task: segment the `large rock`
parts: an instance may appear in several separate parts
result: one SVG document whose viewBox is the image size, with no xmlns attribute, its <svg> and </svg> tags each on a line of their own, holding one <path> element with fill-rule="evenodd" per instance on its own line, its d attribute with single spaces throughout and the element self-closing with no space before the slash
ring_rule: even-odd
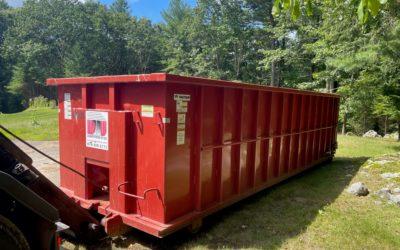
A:
<svg viewBox="0 0 400 250">
<path fill-rule="evenodd" d="M 374 138 L 382 137 L 376 132 L 377 131 L 371 130 L 363 134 L 363 137 Z"/>
<path fill-rule="evenodd" d="M 359 196 L 365 196 L 369 194 L 369 190 L 368 189 L 365 185 L 365 184 L 361 182 L 358 182 L 353 184 L 347 189 L 347 193 L 348 192 L 354 195 Z"/>
<path fill-rule="evenodd" d="M 397 139 L 398 137 L 398 133 L 396 132 L 397 133 L 385 134 L 384 138 L 389 139 Z"/>
</svg>

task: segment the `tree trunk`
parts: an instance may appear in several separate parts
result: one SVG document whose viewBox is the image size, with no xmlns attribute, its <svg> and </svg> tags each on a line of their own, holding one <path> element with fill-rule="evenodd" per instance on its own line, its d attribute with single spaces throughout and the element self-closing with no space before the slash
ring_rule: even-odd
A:
<svg viewBox="0 0 400 250">
<path fill-rule="evenodd" d="M 330 93 L 330 84 L 329 80 L 326 80 L 326 92 L 329 93 Z"/>
<path fill-rule="evenodd" d="M 275 61 L 271 63 L 271 86 L 279 87 L 280 86 L 279 81 L 280 78 L 279 73 L 279 62 L 277 61 Z"/>
<path fill-rule="evenodd" d="M 400 119 L 398 122 L 398 136 L 397 141 L 399 141 L 400 143 Z"/>
<path fill-rule="evenodd" d="M 331 79 L 327 79 L 329 80 L 326 80 L 325 89 L 326 87 L 326 93 L 332 93 L 333 89 L 333 81 Z"/>
<path fill-rule="evenodd" d="M 388 118 L 389 117 L 385 116 L 384 125 L 384 135 L 388 134 L 387 133 L 388 122 Z"/>
<path fill-rule="evenodd" d="M 333 93 L 334 89 L 334 81 L 333 81 L 329 79 L 329 80 L 326 81 L 326 92 L 329 93 Z"/>
<path fill-rule="evenodd" d="M 345 135 L 346 131 L 347 117 L 347 113 L 344 113 L 343 120 L 342 131 L 342 135 Z"/>
<path fill-rule="evenodd" d="M 273 86 L 278 87 L 279 85 L 279 62 L 277 61 L 273 61 L 271 64 L 271 81 L 270 85 Z M 271 49 L 273 50 L 279 47 L 278 42 L 278 40 L 272 39 L 271 45 Z M 271 26 L 274 27 L 275 27 L 276 23 L 275 22 L 274 17 L 272 14 L 272 12 L 269 12 L 269 17 L 271 22 Z"/>
</svg>

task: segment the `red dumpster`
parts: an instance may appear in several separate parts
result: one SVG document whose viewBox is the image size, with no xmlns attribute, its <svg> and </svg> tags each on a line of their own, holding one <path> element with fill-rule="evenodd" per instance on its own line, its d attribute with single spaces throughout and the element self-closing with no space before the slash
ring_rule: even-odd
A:
<svg viewBox="0 0 400 250">
<path fill-rule="evenodd" d="M 89 181 L 61 167 L 61 189 L 82 206 L 104 215 L 103 224 L 110 235 L 122 234 L 128 225 L 156 236 L 161 237 L 187 226 L 195 227 L 201 224 L 202 218 L 218 210 L 324 161 L 331 160 L 335 153 L 339 98 L 337 95 L 214 80 L 159 73 L 155 74 L 47 79 L 47 85 L 58 85 L 59 108 L 60 160 L 85 175 Z"/>
</svg>

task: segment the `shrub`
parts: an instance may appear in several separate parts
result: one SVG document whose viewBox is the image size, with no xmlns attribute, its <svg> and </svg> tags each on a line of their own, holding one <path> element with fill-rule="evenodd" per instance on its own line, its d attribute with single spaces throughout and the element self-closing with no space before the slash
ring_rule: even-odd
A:
<svg viewBox="0 0 400 250">
<path fill-rule="evenodd" d="M 40 95 L 40 96 L 29 99 L 29 107 L 32 108 L 43 108 L 47 107 L 54 108 L 56 107 L 56 103 L 55 100 L 49 100 L 49 99 L 45 97 Z"/>
</svg>

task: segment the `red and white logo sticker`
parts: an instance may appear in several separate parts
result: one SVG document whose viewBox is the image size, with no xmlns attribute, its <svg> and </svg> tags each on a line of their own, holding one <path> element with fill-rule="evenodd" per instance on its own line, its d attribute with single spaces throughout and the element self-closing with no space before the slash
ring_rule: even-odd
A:
<svg viewBox="0 0 400 250">
<path fill-rule="evenodd" d="M 106 112 L 90 111 L 86 111 L 86 146 L 88 147 L 100 149 L 104 150 L 108 150 L 108 113 Z"/>
</svg>

